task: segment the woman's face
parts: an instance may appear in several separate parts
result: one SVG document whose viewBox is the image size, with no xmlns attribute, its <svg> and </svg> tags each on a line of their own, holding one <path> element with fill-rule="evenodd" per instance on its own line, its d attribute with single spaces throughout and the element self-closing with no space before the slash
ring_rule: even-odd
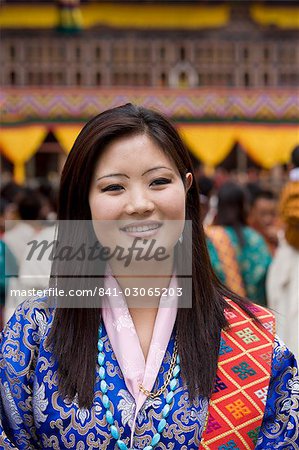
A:
<svg viewBox="0 0 299 450">
<path fill-rule="evenodd" d="M 89 195 L 89 202 L 92 218 L 97 236 L 102 245 L 109 247 L 117 245 L 125 247 L 131 245 L 134 239 L 138 238 L 140 243 L 150 239 L 155 239 L 157 245 L 162 245 L 173 249 L 183 229 L 185 217 L 186 190 L 192 185 L 192 173 L 186 174 L 186 188 L 174 163 L 147 135 L 143 134 L 117 139 L 108 145 L 97 162 L 92 179 Z"/>
</svg>

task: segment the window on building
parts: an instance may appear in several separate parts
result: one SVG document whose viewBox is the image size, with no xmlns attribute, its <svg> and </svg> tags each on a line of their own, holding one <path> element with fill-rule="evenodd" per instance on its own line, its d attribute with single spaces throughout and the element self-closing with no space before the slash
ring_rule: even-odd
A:
<svg viewBox="0 0 299 450">
<path fill-rule="evenodd" d="M 112 52 L 112 57 L 113 61 L 118 62 L 120 62 L 127 61 L 128 55 L 128 50 L 126 46 L 120 45 L 117 43 L 113 45 Z"/>
<path fill-rule="evenodd" d="M 56 48 L 56 59 L 59 61 L 64 61 L 66 57 L 65 47 L 60 44 Z"/>
<path fill-rule="evenodd" d="M 142 78 L 144 87 L 145 86 L 149 86 L 150 84 L 150 77 L 149 73 L 143 73 Z"/>
<path fill-rule="evenodd" d="M 270 54 L 269 49 L 268 47 L 264 47 L 263 56 L 265 61 L 268 61 L 269 59 Z"/>
<path fill-rule="evenodd" d="M 27 62 L 31 61 L 32 59 L 32 55 L 31 46 L 28 42 L 27 45 L 25 47 L 25 58 Z"/>
<path fill-rule="evenodd" d="M 37 72 L 37 85 L 41 86 L 42 84 L 43 86 L 43 73 L 41 72 Z"/>
<path fill-rule="evenodd" d="M 36 48 L 36 56 L 37 60 L 39 60 L 40 61 L 42 57 L 42 48 L 39 44 Z"/>
<path fill-rule="evenodd" d="M 244 49 L 243 47 L 243 58 L 244 60 L 248 60 L 249 56 L 249 50 L 246 46 Z"/>
<path fill-rule="evenodd" d="M 195 57 L 196 61 L 201 61 L 203 58 L 204 52 L 203 48 L 197 47 L 195 53 Z"/>
<path fill-rule="evenodd" d="M 64 85 L 65 78 L 64 77 L 64 73 L 60 71 L 55 74 L 55 84 L 58 85 Z"/>
<path fill-rule="evenodd" d="M 101 58 L 101 48 L 97 46 L 96 48 L 95 55 L 97 61 L 99 61 Z"/>
<path fill-rule="evenodd" d="M 227 73 L 226 76 L 226 85 L 228 86 L 232 86 L 233 84 L 233 82 L 234 78 L 232 73 Z"/>
<path fill-rule="evenodd" d="M 98 86 L 102 84 L 102 79 L 101 74 L 102 73 L 98 72 L 96 74 L 96 85 Z"/>
<path fill-rule="evenodd" d="M 149 47 L 145 46 L 139 46 L 134 48 L 134 57 L 136 62 L 143 61 L 148 61 L 150 58 L 150 51 Z"/>
<path fill-rule="evenodd" d="M 207 73 L 209 74 L 205 74 L 205 84 L 208 85 L 213 85 L 214 83 L 214 74 L 212 73 Z"/>
<path fill-rule="evenodd" d="M 34 75 L 30 70 L 27 74 L 27 84 L 29 85 L 33 85 L 34 83 Z"/>
<path fill-rule="evenodd" d="M 180 60 L 184 61 L 186 58 L 186 51 L 184 47 L 181 47 L 180 50 Z"/>
<path fill-rule="evenodd" d="M 16 50 L 14 45 L 10 45 L 9 50 L 9 56 L 11 61 L 14 61 L 16 54 Z"/>
<path fill-rule="evenodd" d="M 159 54 L 161 60 L 164 60 L 166 57 L 166 50 L 164 46 L 162 47 L 160 47 Z"/>
<path fill-rule="evenodd" d="M 250 76 L 248 72 L 245 72 L 244 75 L 243 80 L 244 86 L 249 87 L 250 85 Z"/>
<path fill-rule="evenodd" d="M 287 73 L 281 73 L 279 77 L 279 84 L 283 86 L 298 86 L 299 80 L 299 73 L 293 72 L 289 72 Z"/>
<path fill-rule="evenodd" d="M 150 60 L 150 48 L 148 47 L 143 47 L 142 52 L 142 58 L 145 62 L 146 61 Z"/>
<path fill-rule="evenodd" d="M 279 59 L 281 63 L 292 64 L 296 61 L 296 46 L 294 45 L 285 45 L 285 44 L 281 46 L 279 54 Z"/>
<path fill-rule="evenodd" d="M 129 78 L 127 73 L 119 72 L 115 72 L 112 77 L 112 81 L 114 85 L 121 86 L 127 85 L 128 81 L 128 77 Z"/>
<path fill-rule="evenodd" d="M 189 83 L 187 82 L 189 81 L 186 72 L 182 71 L 179 75 L 179 87 L 188 87 Z"/>
<path fill-rule="evenodd" d="M 76 85 L 79 86 L 82 84 L 82 79 L 81 74 L 80 72 L 76 72 L 75 79 L 76 77 Z"/>
<path fill-rule="evenodd" d="M 120 73 L 116 72 L 112 74 L 112 85 L 118 85 L 119 83 L 119 74 Z"/>
<path fill-rule="evenodd" d="M 161 86 L 166 86 L 167 84 L 167 78 L 165 72 L 162 72 L 160 75 L 160 82 Z"/>
<path fill-rule="evenodd" d="M 78 45 L 75 49 L 75 56 L 77 61 L 81 59 L 81 49 Z"/>
<path fill-rule="evenodd" d="M 269 84 L 269 76 L 267 72 L 266 71 L 263 75 L 263 78 L 264 86 L 268 86 Z"/>
<path fill-rule="evenodd" d="M 205 60 L 210 62 L 211 60 L 212 62 L 213 56 L 213 48 L 211 47 L 207 47 L 205 53 Z"/>
<path fill-rule="evenodd" d="M 48 72 L 44 74 L 44 77 L 45 85 L 51 86 L 53 83 L 53 74 L 52 72 Z"/>
<path fill-rule="evenodd" d="M 139 83 L 139 77 L 138 73 L 134 72 L 136 73 L 131 74 L 130 77 L 130 84 L 135 85 L 133 86 L 137 86 Z"/>
<path fill-rule="evenodd" d="M 16 75 L 15 71 L 11 71 L 10 74 L 10 78 L 9 76 L 10 80 L 10 84 L 12 85 L 16 85 Z"/>
</svg>

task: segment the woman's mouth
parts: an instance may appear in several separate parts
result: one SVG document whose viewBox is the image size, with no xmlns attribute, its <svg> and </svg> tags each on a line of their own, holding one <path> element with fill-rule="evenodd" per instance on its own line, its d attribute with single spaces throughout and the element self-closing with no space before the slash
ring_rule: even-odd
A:
<svg viewBox="0 0 299 450">
<path fill-rule="evenodd" d="M 154 236 L 156 234 L 158 229 L 162 227 L 162 223 L 151 223 L 147 224 L 133 225 L 128 225 L 120 229 L 128 235 L 134 237 L 146 238 Z"/>
</svg>

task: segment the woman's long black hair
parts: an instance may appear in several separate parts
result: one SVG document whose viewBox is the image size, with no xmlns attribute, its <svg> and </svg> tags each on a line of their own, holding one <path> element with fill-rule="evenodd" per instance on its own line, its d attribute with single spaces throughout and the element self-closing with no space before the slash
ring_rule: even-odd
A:
<svg viewBox="0 0 299 450">
<path fill-rule="evenodd" d="M 129 104 L 100 113 L 85 125 L 76 140 L 64 166 L 61 179 L 58 210 L 58 239 L 76 247 L 78 240 L 83 242 L 89 239 L 83 230 L 71 232 L 61 225 L 65 220 L 72 221 L 91 220 L 91 213 L 88 201 L 92 175 L 97 162 L 102 152 L 108 144 L 117 138 L 133 135 L 145 134 L 155 142 L 174 162 L 184 183 L 186 171 L 193 172 L 189 155 L 178 133 L 172 124 L 158 112 Z M 217 366 L 221 329 L 228 326 L 224 313 L 226 305 L 224 297 L 230 297 L 252 317 L 246 302 L 229 291 L 218 281 L 213 272 L 208 255 L 203 228 L 200 219 L 200 203 L 196 184 L 194 181 L 187 194 L 186 203 L 186 219 L 192 221 L 192 291 L 192 308 L 179 308 L 176 321 L 176 326 L 183 378 L 187 384 L 191 400 L 198 394 L 210 397 L 213 387 Z M 72 399 L 78 394 L 79 407 L 91 407 L 93 400 L 96 375 L 98 330 L 101 318 L 101 309 L 94 305 L 94 307 L 61 308 L 57 307 L 48 340 L 58 364 L 58 374 L 59 392 L 65 398 Z M 66 272 L 65 262 L 58 259 L 53 263 L 51 283 L 59 288 L 69 289 L 70 285 L 68 276 L 62 277 Z M 92 281 L 84 275 L 90 270 L 86 261 L 70 267 L 72 272 L 72 285 L 76 279 L 81 289 L 91 286 L 92 282 L 99 284 L 99 279 Z M 82 296 L 78 301 L 83 302 Z"/>
</svg>

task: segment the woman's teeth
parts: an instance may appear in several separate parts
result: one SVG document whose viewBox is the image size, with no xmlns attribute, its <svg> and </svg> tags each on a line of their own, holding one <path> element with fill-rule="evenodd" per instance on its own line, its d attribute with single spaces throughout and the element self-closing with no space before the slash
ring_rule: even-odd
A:
<svg viewBox="0 0 299 450">
<path fill-rule="evenodd" d="M 124 231 L 129 232 L 145 232 L 159 228 L 159 225 L 157 224 L 154 225 L 138 226 L 129 226 L 124 228 Z"/>
</svg>

